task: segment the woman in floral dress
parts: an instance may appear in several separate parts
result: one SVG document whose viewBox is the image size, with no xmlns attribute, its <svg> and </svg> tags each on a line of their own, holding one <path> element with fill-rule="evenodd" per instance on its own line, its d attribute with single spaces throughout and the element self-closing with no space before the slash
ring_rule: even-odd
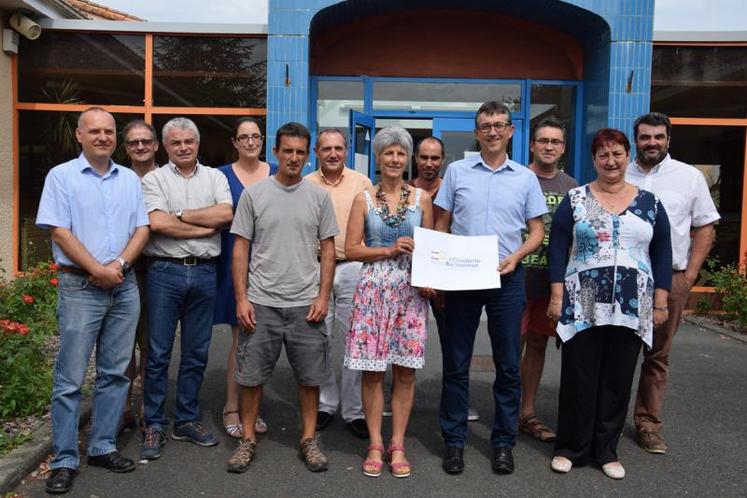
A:
<svg viewBox="0 0 747 498">
<path fill-rule="evenodd" d="M 412 469 L 405 456 L 404 437 L 414 398 L 415 370 L 423 367 L 427 333 L 428 299 L 434 292 L 430 289 L 416 289 L 410 283 L 414 227 L 419 226 L 431 229 L 433 225 L 431 199 L 425 191 L 407 185 L 403 178 L 403 172 L 409 163 L 413 147 L 411 135 L 401 127 L 384 128 L 374 136 L 373 148 L 381 174 L 380 183 L 357 196 L 352 207 L 347 230 L 345 251 L 347 259 L 364 262 L 353 300 L 351 327 L 346 340 L 345 367 L 362 371 L 362 399 L 370 437 L 367 457 L 363 464 L 363 474 L 374 478 L 381 475 L 385 456 L 381 431 L 384 400 L 383 383 L 385 371 L 391 363 L 394 381 L 392 395 L 392 433 L 388 456 L 391 472 L 396 477 L 409 477 Z"/>
<path fill-rule="evenodd" d="M 602 129 L 594 137 L 591 148 L 597 179 L 589 184 L 569 190 L 553 216 L 549 245 L 551 294 L 547 317 L 558 322 L 557 333 L 563 342 L 557 437 L 551 469 L 564 474 L 574 466 L 596 461 L 607 476 L 614 479 L 624 478 L 625 471 L 617 456 L 617 446 L 627 412 L 631 387 L 641 345 L 652 346 L 652 330 L 667 320 L 667 296 L 671 286 L 672 253 L 669 222 L 664 208 L 656 195 L 625 182 L 625 173 L 629 160 L 630 142 L 620 130 Z"/>
</svg>

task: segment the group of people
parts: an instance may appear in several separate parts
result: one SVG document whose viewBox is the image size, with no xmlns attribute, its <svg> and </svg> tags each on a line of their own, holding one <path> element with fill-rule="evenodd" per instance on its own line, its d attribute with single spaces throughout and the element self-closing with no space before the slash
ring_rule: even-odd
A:
<svg viewBox="0 0 747 498">
<path fill-rule="evenodd" d="M 313 140 L 301 123 L 285 123 L 275 132 L 275 167 L 260 160 L 264 137 L 252 118 L 238 118 L 231 139 L 239 158 L 215 170 L 198 162 L 200 132 L 189 118 L 174 118 L 164 125 L 161 142 L 170 161 L 158 168 L 154 156 L 159 144 L 154 127 L 143 121 L 128 122 L 122 135 L 132 168 L 126 168 L 110 160 L 117 142 L 114 118 L 96 106 L 81 113 L 75 135 L 83 150 L 79 157 L 53 168 L 46 179 L 36 224 L 51 231 L 54 259 L 60 267 L 58 312 L 60 347 L 55 366 L 52 402 L 54 456 L 46 488 L 51 494 L 70 491 L 80 463 L 77 429 L 81 388 L 92 347 L 97 346 L 92 432 L 88 442 L 87 463 L 120 473 L 135 470 L 134 462 L 117 452 L 118 429 L 134 424 L 128 391 L 139 370 L 143 383 L 141 459 L 158 460 L 166 442 L 168 369 L 179 323 L 180 355 L 171 438 L 204 446 L 218 445 L 218 439 L 202 424 L 199 397 L 214 323 L 232 325 L 232 347 L 228 358 L 223 422 L 228 435 L 241 440 L 226 464 L 228 472 L 247 472 L 257 452 L 257 434 L 266 432 L 272 416 L 259 417 L 262 396 L 284 345 L 298 388 L 301 428 L 299 456 L 312 473 L 328 469 L 319 434 L 338 411 L 354 435 L 370 440 L 361 472 L 378 478 L 387 464 L 393 477 L 410 477 L 413 468 L 406 455 L 405 437 L 414 398 L 416 371 L 424 365 L 429 307 L 434 315 L 444 360 L 439 422 L 445 445 L 443 470 L 450 474 L 462 473 L 470 418 L 469 373 L 477 329 L 484 309 L 495 367 L 492 470 L 502 475 L 514 472 L 513 448 L 519 431 L 555 444 L 551 468 L 558 473 L 594 461 L 611 479 L 625 477 L 617 452 L 640 348 L 645 347 L 635 411 L 638 442 L 647 452 L 665 453 L 661 416 L 671 346 L 689 291 L 712 244 L 718 215 L 701 172 L 668 156 L 671 123 L 658 112 L 642 116 L 634 123 L 636 159 L 630 162 L 631 144 L 621 130 L 599 129 L 590 147 L 597 179 L 581 187 L 559 168 L 567 140 L 565 124 L 552 116 L 535 124 L 530 140 L 533 161 L 527 168 L 511 160 L 506 150 L 514 131 L 509 108 L 499 102 L 486 102 L 476 112 L 474 133 L 481 151 L 444 167 L 444 143 L 432 136 L 415 145 L 408 131 L 394 126 L 377 131 L 372 145 L 381 179 L 377 185 L 345 164 L 348 142 L 340 130 L 324 128 L 314 140 L 318 171 L 302 177 Z M 501 288 L 444 292 L 410 285 L 415 226 L 466 236 L 498 234 Z M 557 434 L 534 412 L 548 338 L 557 336 L 563 342 Z M 385 373 L 392 366 L 390 440 L 384 445 Z M 330 353 L 334 336 L 346 344 L 340 387 Z M 419 176 L 406 182 L 404 173 L 414 155 Z M 137 368 L 135 341 L 141 354 Z"/>
</svg>

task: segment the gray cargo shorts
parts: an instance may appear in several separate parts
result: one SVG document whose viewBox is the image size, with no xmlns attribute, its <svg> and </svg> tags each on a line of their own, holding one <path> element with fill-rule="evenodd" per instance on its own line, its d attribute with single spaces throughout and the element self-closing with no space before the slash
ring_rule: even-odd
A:
<svg viewBox="0 0 747 498">
<path fill-rule="evenodd" d="M 286 354 L 298 384 L 306 386 L 319 386 L 329 377 L 328 352 L 328 344 L 324 321 L 316 323 L 305 321 L 310 306 L 279 308 L 252 303 L 255 309 L 256 323 L 255 331 L 249 332 L 242 329 L 239 333 L 236 361 L 235 380 L 238 384 L 249 387 L 262 385 L 269 382 L 284 343 Z"/>
</svg>

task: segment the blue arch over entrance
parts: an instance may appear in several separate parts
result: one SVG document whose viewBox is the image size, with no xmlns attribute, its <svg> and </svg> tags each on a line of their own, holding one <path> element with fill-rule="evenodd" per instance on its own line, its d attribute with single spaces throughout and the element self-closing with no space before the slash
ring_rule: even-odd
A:
<svg viewBox="0 0 747 498">
<path fill-rule="evenodd" d="M 600 127 L 609 126 L 631 133 L 634 118 L 649 110 L 654 0 L 574 0 L 549 2 L 545 0 L 517 0 L 506 2 L 483 0 L 463 0 L 459 2 L 440 0 L 419 0 L 408 2 L 389 2 L 382 0 L 350 0 L 343 2 L 331 0 L 269 0 L 267 145 L 269 154 L 274 144 L 274 132 L 281 124 L 288 121 L 309 123 L 310 109 L 309 39 L 313 31 L 333 28 L 365 17 L 405 10 L 411 11 L 444 8 L 496 12 L 539 23 L 566 33 L 577 39 L 584 51 L 584 97 L 582 112 L 583 139 L 582 150 L 586 151 L 593 132 Z M 582 156 L 582 182 L 593 174 L 589 157 L 585 152 Z"/>
</svg>

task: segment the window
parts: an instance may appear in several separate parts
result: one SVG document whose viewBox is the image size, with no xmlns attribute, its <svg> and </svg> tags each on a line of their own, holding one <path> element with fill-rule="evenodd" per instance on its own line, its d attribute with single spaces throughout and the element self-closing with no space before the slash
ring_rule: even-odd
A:
<svg viewBox="0 0 747 498">
<path fill-rule="evenodd" d="M 119 131 L 128 120 L 140 118 L 153 123 L 160 137 L 160 129 L 170 117 L 187 115 L 196 123 L 201 133 L 200 161 L 209 166 L 218 166 L 235 160 L 234 149 L 230 141 L 232 123 L 236 116 L 253 115 L 264 129 L 265 122 L 267 41 L 262 37 L 236 36 L 167 36 L 144 34 L 85 33 L 46 30 L 38 40 L 23 41 L 18 59 L 18 102 L 14 102 L 14 109 L 19 115 L 18 171 L 20 204 L 16 214 L 19 226 L 17 269 L 23 270 L 36 261 L 49 259 L 51 255 L 48 232 L 36 229 L 35 221 L 39 200 L 46 175 L 51 167 L 74 158 L 80 153 L 75 134 L 79 112 L 89 106 L 113 107 Z M 121 141 L 113 159 L 122 165 L 128 163 Z M 156 158 L 160 164 L 168 161 L 162 146 Z M 144 78 L 149 73 L 154 75 L 150 82 Z"/>
<path fill-rule="evenodd" d="M 120 35 L 92 33 L 65 33 L 45 30 L 44 35 L 33 41 L 23 40 L 19 56 L 19 100 L 23 102 L 40 102 L 56 104 L 143 105 L 145 57 L 145 37 L 141 35 Z"/>
</svg>

